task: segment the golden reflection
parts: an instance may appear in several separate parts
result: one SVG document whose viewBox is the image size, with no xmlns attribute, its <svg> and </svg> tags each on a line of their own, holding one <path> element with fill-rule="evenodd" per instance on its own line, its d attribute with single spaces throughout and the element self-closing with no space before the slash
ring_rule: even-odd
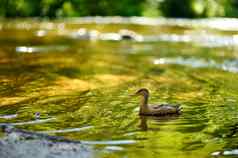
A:
<svg viewBox="0 0 238 158">
<path fill-rule="evenodd" d="M 71 94 L 75 92 L 81 91 L 85 91 L 91 89 L 95 89 L 96 87 L 94 84 L 84 80 L 78 79 L 73 79 L 65 77 L 60 77 L 53 83 L 55 84 L 46 87 L 40 88 L 39 88 L 37 93 L 35 94 L 48 96 L 60 95 Z"/>
<path fill-rule="evenodd" d="M 28 95 L 23 96 L 19 97 L 11 97 L 13 96 L 5 97 L 1 97 L 1 101 L 0 102 L 1 106 L 9 105 L 11 104 L 15 104 L 31 97 L 46 96 L 63 95 L 67 94 L 71 94 L 75 92 L 96 89 L 102 87 L 107 87 L 116 86 L 135 79 L 135 77 L 123 75 L 118 76 L 120 75 L 102 74 L 104 75 L 100 75 L 92 76 L 92 78 L 87 80 L 86 79 L 84 80 L 76 78 L 70 78 L 61 76 L 56 78 L 54 82 L 47 86 L 31 87 L 38 83 L 38 81 L 32 81 L 31 85 L 26 83 L 21 89 L 24 90 L 19 92 L 20 93 L 24 93 L 28 92 L 25 90 L 30 90 Z M 5 78 L 1 79 L 3 83 L 11 84 L 12 81 L 16 87 L 16 84 L 22 84 L 25 79 L 21 78 L 14 78 L 13 81 L 9 79 L 5 79 Z M 44 85 L 46 81 L 43 80 L 40 84 Z"/>
<path fill-rule="evenodd" d="M 178 93 L 176 97 L 177 98 L 182 100 L 186 100 L 184 99 L 189 100 L 190 100 L 202 97 L 204 94 L 203 92 L 199 91 L 195 91 L 191 92 L 183 93 Z"/>
<path fill-rule="evenodd" d="M 136 78 L 132 76 L 122 75 L 116 75 L 108 74 L 104 74 L 102 75 L 96 75 L 95 78 L 107 85 L 112 86 L 114 86 L 122 83 L 125 82 L 131 81 L 135 79 Z"/>
<path fill-rule="evenodd" d="M 0 106 L 3 106 L 11 104 L 15 104 L 19 102 L 23 101 L 27 99 L 27 97 L 1 97 Z"/>
<path fill-rule="evenodd" d="M 42 90 L 45 94 L 52 95 L 57 95 L 61 94 L 70 93 L 77 91 L 83 91 L 91 89 L 95 89 L 104 86 L 102 87 L 109 86 L 115 86 L 123 83 L 129 81 L 131 81 L 135 78 L 131 76 L 121 75 L 114 75 L 106 74 L 104 75 L 97 75 L 91 79 L 87 80 L 75 79 L 64 77 L 57 77 L 59 78 L 55 81 L 55 85 L 46 87 L 47 88 L 42 89 Z M 96 81 L 94 79 L 95 77 Z M 102 84 L 103 81 L 103 86 Z"/>
<path fill-rule="evenodd" d="M 69 90 L 69 91 L 72 90 L 80 90 L 84 91 L 84 90 L 96 88 L 94 87 L 96 86 L 88 81 L 83 80 L 79 79 L 73 79 L 65 77 L 60 77 L 56 80 L 55 85 L 56 83 L 56 89 L 61 89 L 66 91 Z"/>
</svg>

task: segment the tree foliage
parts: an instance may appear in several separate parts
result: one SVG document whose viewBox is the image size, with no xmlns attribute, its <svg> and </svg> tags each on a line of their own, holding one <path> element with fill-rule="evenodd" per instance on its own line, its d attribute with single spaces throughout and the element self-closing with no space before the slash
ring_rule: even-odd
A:
<svg viewBox="0 0 238 158">
<path fill-rule="evenodd" d="M 0 17 L 48 17 L 52 18 L 59 17 L 91 16 L 157 16 L 162 15 L 168 17 L 182 17 L 191 18 L 208 17 L 221 16 L 234 17 L 238 17 L 238 4 L 237 0 L 122 0 L 118 1 L 108 0 L 0 0 Z"/>
</svg>

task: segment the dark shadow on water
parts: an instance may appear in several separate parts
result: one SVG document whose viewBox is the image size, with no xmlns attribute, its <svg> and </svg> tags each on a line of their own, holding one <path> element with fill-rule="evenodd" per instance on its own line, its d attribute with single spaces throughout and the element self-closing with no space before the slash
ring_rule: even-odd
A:
<svg viewBox="0 0 238 158">
<path fill-rule="evenodd" d="M 140 118 L 140 123 L 139 127 L 140 127 L 142 131 L 146 131 L 150 130 L 154 131 L 159 130 L 159 125 L 161 123 L 165 122 L 169 122 L 175 120 L 179 118 L 179 115 L 175 115 L 161 116 L 145 116 L 141 115 L 139 116 Z M 160 123 L 156 126 L 158 126 L 158 128 L 156 129 L 148 127 L 148 125 L 147 121 L 151 121 L 149 120 L 157 121 L 155 122 Z"/>
</svg>

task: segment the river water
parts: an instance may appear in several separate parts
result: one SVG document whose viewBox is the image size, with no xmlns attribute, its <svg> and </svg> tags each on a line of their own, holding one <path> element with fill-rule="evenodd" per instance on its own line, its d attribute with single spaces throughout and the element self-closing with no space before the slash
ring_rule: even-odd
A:
<svg viewBox="0 0 238 158">
<path fill-rule="evenodd" d="M 1 148 L 0 155 L 11 158 L 16 157 L 54 157 L 76 158 L 80 157 L 113 158 L 174 158 L 181 158 L 236 157 L 238 153 L 238 73 L 238 19 L 203 19 L 199 20 L 177 19 L 126 18 L 116 17 L 105 18 L 99 17 L 63 19 L 53 21 L 37 19 L 0 20 L 0 123 L 8 123 L 16 128 L 58 136 L 71 140 L 79 140 L 83 143 L 70 148 L 65 144 L 52 148 L 46 145 L 46 140 L 36 139 L 30 140 L 2 133 L 0 142 Z M 182 115 L 167 117 L 139 117 L 138 112 L 139 99 L 131 96 L 135 91 L 143 87 L 148 88 L 151 94 L 150 103 L 180 103 L 183 109 Z"/>
</svg>

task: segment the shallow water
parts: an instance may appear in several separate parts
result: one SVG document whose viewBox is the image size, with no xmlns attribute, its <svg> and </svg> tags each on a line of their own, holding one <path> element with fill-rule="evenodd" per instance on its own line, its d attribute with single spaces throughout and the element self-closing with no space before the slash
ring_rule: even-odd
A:
<svg viewBox="0 0 238 158">
<path fill-rule="evenodd" d="M 92 157 L 134 157 L 138 158 L 167 157 L 185 158 L 212 157 L 217 154 L 222 157 L 237 155 L 236 150 L 238 146 L 237 134 L 238 130 L 238 119 L 237 114 L 238 90 L 237 28 L 233 27 L 238 22 L 234 19 L 187 20 L 159 19 L 130 19 L 116 18 L 108 19 L 86 18 L 51 21 L 45 21 L 33 19 L 13 20 L 1 20 L 0 34 L 0 123 L 10 123 L 18 128 L 60 136 L 73 140 L 80 140 L 86 145 L 90 146 L 90 150 L 85 153 Z M 151 92 L 150 103 L 165 102 L 178 103 L 182 105 L 183 111 L 182 116 L 161 118 L 145 117 L 138 117 L 138 98 L 129 96 L 142 87 L 147 87 Z M 21 141 L 15 144 L 11 142 L 9 149 L 16 145 L 18 150 L 15 154 L 22 150 L 34 150 L 36 146 L 44 152 L 41 156 L 50 151 L 47 147 L 39 145 L 39 140 Z M 123 29 L 136 32 L 136 38 L 129 40 L 123 39 L 118 32 Z M 51 153 L 50 157 L 64 157 L 77 155 L 70 150 L 66 154 L 64 150 Z M 36 120 L 35 113 L 40 113 Z M 1 139 L 6 139 L 3 133 Z M 97 151 L 96 155 L 93 151 Z"/>
</svg>

